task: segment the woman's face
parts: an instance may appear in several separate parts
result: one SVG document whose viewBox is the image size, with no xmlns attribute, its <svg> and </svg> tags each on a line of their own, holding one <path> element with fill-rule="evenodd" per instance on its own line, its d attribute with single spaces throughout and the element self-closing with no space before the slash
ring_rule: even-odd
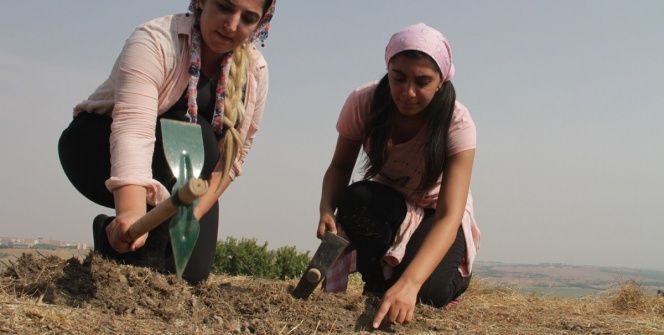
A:
<svg viewBox="0 0 664 335">
<path fill-rule="evenodd" d="M 437 91 L 442 84 L 442 78 L 434 62 L 426 57 L 411 58 L 403 55 L 397 55 L 388 62 L 388 79 L 392 98 L 398 110 L 402 115 L 409 116 L 413 116 L 423 111 L 429 104 Z"/>
<path fill-rule="evenodd" d="M 209 49 L 215 53 L 222 54 L 231 51 L 253 35 L 263 14 L 263 8 L 264 0 L 200 0 L 200 7 L 202 10 L 200 21 L 202 38 L 204 43 Z"/>
</svg>

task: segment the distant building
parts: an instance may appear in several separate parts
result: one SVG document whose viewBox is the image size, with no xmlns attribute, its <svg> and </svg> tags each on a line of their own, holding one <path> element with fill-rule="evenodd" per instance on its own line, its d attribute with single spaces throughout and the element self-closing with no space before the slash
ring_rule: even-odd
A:
<svg viewBox="0 0 664 335">
<path fill-rule="evenodd" d="M 34 245 L 35 244 L 21 241 L 12 241 L 10 245 L 10 248 L 21 249 L 28 249 L 33 247 Z"/>
<path fill-rule="evenodd" d="M 84 250 L 88 250 L 88 244 L 84 242 L 71 242 L 55 240 L 50 240 L 40 237 L 36 239 L 27 239 L 11 237 L 0 237 L 0 248 L 30 249 L 30 248 L 46 250 L 55 250 L 61 248 L 65 249 Z"/>
</svg>

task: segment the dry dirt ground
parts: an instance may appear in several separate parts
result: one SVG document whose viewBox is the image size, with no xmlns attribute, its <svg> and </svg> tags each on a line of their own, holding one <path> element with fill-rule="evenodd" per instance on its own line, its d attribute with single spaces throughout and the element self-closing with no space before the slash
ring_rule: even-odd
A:
<svg viewBox="0 0 664 335">
<path fill-rule="evenodd" d="M 83 260 L 72 258 L 66 260 L 56 256 L 24 255 L 7 264 L 0 278 L 0 333 L 19 334 L 408 334 L 664 334 L 664 297 L 651 296 L 634 283 L 622 284 L 621 288 L 605 295 L 572 299 L 555 298 L 520 294 L 508 288 L 491 286 L 476 280 L 457 306 L 447 311 L 418 305 L 415 321 L 408 325 L 384 325 L 379 331 L 370 331 L 370 322 L 379 301 L 374 297 L 363 296 L 357 283 L 347 294 L 328 295 L 317 290 L 308 301 L 296 300 L 289 295 L 296 281 L 275 281 L 241 277 L 214 275 L 204 283 L 192 288 L 174 276 L 166 276 L 146 269 L 116 264 L 92 255 Z"/>
</svg>

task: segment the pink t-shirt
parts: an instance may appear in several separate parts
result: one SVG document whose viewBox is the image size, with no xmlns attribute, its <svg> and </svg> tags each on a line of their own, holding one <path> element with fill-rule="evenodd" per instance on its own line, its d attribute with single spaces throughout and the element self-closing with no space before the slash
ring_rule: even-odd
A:
<svg viewBox="0 0 664 335">
<path fill-rule="evenodd" d="M 419 184 L 424 166 L 423 149 L 426 142 L 426 134 L 423 129 L 409 141 L 394 145 L 386 163 L 374 180 L 390 186 L 401 192 L 407 200 L 407 213 L 393 244 L 384 257 L 385 262 L 392 266 L 397 266 L 403 257 L 408 240 L 423 218 L 423 208 L 436 208 L 442 174 L 434 186 L 425 192 L 416 193 L 416 189 Z M 373 96 L 378 83 L 376 81 L 358 88 L 349 95 L 341 111 L 337 124 L 337 129 L 340 135 L 345 138 L 359 141 L 363 139 L 365 125 L 369 121 Z M 476 148 L 476 130 L 475 125 L 467 108 L 457 100 L 453 113 L 448 135 L 447 151 L 449 157 L 462 151 Z M 472 269 L 472 264 L 479 247 L 480 232 L 474 219 L 472 197 L 469 190 L 468 198 L 462 222 L 462 228 L 465 234 L 467 249 L 466 260 L 459 270 L 463 276 L 469 275 Z"/>
</svg>

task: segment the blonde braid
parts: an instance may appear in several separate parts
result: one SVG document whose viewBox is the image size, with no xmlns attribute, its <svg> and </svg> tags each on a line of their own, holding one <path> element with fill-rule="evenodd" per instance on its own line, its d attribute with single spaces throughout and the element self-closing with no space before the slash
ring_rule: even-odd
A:
<svg viewBox="0 0 664 335">
<path fill-rule="evenodd" d="M 234 50 L 232 62 L 230 68 L 224 103 L 224 109 L 223 126 L 226 131 L 220 151 L 220 162 L 222 169 L 222 181 L 228 175 L 233 165 L 243 146 L 243 141 L 236 126 L 240 126 L 244 117 L 244 88 L 247 81 L 247 72 L 249 60 L 249 52 L 247 43 L 243 43 Z"/>
</svg>

